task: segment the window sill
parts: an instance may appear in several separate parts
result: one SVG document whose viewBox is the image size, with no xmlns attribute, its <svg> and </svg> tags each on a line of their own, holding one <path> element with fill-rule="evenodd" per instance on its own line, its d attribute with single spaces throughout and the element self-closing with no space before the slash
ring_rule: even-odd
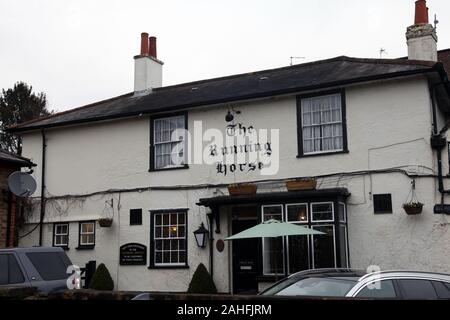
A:
<svg viewBox="0 0 450 320">
<path fill-rule="evenodd" d="M 171 266 L 167 265 L 169 266 L 148 266 L 148 269 L 188 269 L 190 268 L 189 265 L 181 266 Z"/>
<path fill-rule="evenodd" d="M 162 168 L 151 168 L 147 171 L 151 172 L 166 171 L 178 170 L 189 169 L 189 165 L 186 165 L 178 167 Z"/>
<path fill-rule="evenodd" d="M 307 154 L 303 154 L 297 155 L 297 158 L 317 157 L 321 156 L 325 156 L 341 154 L 348 154 L 349 152 L 348 150 L 344 150 L 342 151 L 338 151 L 332 152 L 334 151 L 329 152 L 315 153 Z"/>
<path fill-rule="evenodd" d="M 95 247 L 95 245 L 82 245 L 84 246 L 80 246 L 76 247 L 76 250 L 93 250 Z"/>
</svg>

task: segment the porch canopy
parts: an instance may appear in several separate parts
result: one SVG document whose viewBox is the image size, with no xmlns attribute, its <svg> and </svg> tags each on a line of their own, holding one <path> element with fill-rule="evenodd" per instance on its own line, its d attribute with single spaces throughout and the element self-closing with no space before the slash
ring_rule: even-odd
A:
<svg viewBox="0 0 450 320">
<path fill-rule="evenodd" d="M 284 202 L 300 202 L 308 200 L 315 200 L 320 201 L 323 199 L 333 199 L 337 202 L 339 201 L 346 202 L 346 198 L 350 196 L 350 194 L 347 188 L 331 188 L 327 189 L 320 189 L 296 191 L 276 192 L 266 192 L 249 195 L 244 195 L 236 196 L 226 195 L 208 198 L 200 198 L 197 205 L 202 206 L 209 207 L 216 225 L 216 233 L 220 233 L 220 207 L 230 205 L 250 204 L 263 205 Z"/>
</svg>

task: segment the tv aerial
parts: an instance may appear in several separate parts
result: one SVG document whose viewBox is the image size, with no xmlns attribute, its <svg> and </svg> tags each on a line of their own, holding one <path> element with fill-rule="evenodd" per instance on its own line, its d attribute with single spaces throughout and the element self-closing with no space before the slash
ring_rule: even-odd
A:
<svg viewBox="0 0 450 320">
<path fill-rule="evenodd" d="M 293 66 L 294 62 L 292 61 L 295 59 L 306 59 L 306 57 L 292 56 L 290 58 L 290 66 Z"/>
<path fill-rule="evenodd" d="M 10 191 L 14 194 L 19 197 L 28 197 L 32 195 L 36 191 L 37 185 L 35 179 L 28 173 L 17 171 L 10 174 L 8 178 L 8 186 Z"/>
</svg>

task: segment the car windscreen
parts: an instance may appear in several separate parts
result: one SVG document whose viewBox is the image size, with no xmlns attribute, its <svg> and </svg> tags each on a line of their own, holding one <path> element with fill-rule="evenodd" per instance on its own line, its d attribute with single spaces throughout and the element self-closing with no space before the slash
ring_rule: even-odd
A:
<svg viewBox="0 0 450 320">
<path fill-rule="evenodd" d="M 281 282 L 262 293 L 262 295 L 273 295 L 296 296 L 298 295 L 303 296 L 316 296 L 339 297 L 344 297 L 357 282 L 357 278 L 349 277 L 315 277 L 297 278 L 293 277 Z"/>
<path fill-rule="evenodd" d="M 68 265 L 68 260 L 65 255 L 65 253 L 57 252 L 33 252 L 26 254 L 36 269 L 39 273 L 43 280 L 49 281 L 54 280 L 59 280 L 68 278 L 69 274 L 66 273 Z"/>
</svg>

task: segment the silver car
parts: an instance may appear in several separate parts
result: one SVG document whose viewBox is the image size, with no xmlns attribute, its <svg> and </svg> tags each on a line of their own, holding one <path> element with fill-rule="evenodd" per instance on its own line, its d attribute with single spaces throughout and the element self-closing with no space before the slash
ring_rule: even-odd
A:
<svg viewBox="0 0 450 320">
<path fill-rule="evenodd" d="M 50 247 L 33 247 L 31 248 L 12 248 L 0 249 L 0 288 L 5 287 L 32 287 L 36 288 L 41 292 L 47 292 L 67 289 L 67 285 L 66 281 L 70 274 L 66 273 L 68 266 L 73 265 L 62 248 Z"/>
<path fill-rule="evenodd" d="M 360 270 L 348 269 L 319 269 L 315 270 L 309 270 L 296 273 L 276 283 L 272 286 L 260 293 L 260 295 L 335 297 L 373 298 L 378 299 L 450 299 L 450 275 L 425 272 L 401 271 L 385 271 L 369 273 Z"/>
</svg>

